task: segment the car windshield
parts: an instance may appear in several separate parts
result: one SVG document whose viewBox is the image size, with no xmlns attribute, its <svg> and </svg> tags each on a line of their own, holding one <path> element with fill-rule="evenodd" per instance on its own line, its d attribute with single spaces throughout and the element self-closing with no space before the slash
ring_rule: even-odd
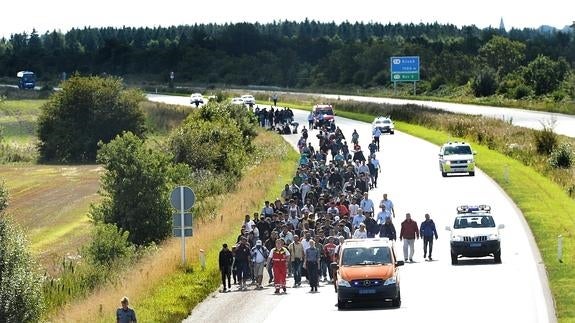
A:
<svg viewBox="0 0 575 323">
<path fill-rule="evenodd" d="M 389 247 L 355 247 L 353 248 L 345 248 L 343 252 L 342 259 L 342 265 L 345 266 L 363 265 L 386 264 L 391 264 L 391 256 Z"/>
<path fill-rule="evenodd" d="M 468 155 L 472 154 L 471 147 L 466 145 L 463 145 L 459 146 L 448 146 L 444 148 L 444 155 Z"/>
<path fill-rule="evenodd" d="M 316 111 L 315 109 L 315 114 L 332 115 L 333 115 L 333 110 L 329 109 L 317 109 Z"/>
<path fill-rule="evenodd" d="M 475 216 L 456 217 L 454 224 L 454 229 L 475 228 L 482 228 L 495 227 L 495 223 L 492 217 L 487 215 L 479 215 Z"/>
</svg>

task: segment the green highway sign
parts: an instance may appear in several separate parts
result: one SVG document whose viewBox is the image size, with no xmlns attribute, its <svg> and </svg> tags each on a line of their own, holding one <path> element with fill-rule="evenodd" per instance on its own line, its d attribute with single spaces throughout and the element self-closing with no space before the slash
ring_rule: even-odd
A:
<svg viewBox="0 0 575 323">
<path fill-rule="evenodd" d="M 391 74 L 391 78 L 392 82 L 397 82 L 410 81 L 408 82 L 414 81 L 418 81 L 420 80 L 420 76 L 419 72 L 411 72 L 409 73 L 393 73 Z"/>
</svg>

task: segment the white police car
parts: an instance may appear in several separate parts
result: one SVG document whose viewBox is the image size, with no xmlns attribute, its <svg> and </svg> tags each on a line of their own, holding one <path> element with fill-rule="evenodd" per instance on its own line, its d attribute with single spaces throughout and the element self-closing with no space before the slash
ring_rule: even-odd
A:
<svg viewBox="0 0 575 323">
<path fill-rule="evenodd" d="M 501 263 L 501 238 L 500 229 L 504 228 L 503 224 L 496 225 L 495 220 L 491 214 L 491 207 L 487 205 L 480 205 L 474 206 L 462 205 L 457 208 L 457 215 L 454 221 L 453 227 L 446 226 L 446 230 L 450 231 L 450 238 L 451 260 L 453 265 L 457 264 L 460 257 L 480 257 L 493 256 L 495 263 Z"/>
</svg>

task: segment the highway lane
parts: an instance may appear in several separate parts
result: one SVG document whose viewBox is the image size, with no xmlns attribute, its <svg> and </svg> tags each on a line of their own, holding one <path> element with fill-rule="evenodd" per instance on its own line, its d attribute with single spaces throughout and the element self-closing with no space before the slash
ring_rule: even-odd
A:
<svg viewBox="0 0 575 323">
<path fill-rule="evenodd" d="M 543 112 L 519 109 L 488 106 L 483 106 L 468 104 L 462 104 L 420 100 L 385 98 L 358 96 L 309 93 L 280 92 L 273 92 L 275 93 L 287 95 L 291 94 L 320 97 L 330 100 L 332 102 L 339 100 L 347 100 L 361 102 L 383 103 L 400 105 L 411 104 L 458 113 L 476 115 L 482 115 L 488 117 L 506 120 L 512 120 L 513 124 L 518 126 L 540 130 L 551 122 L 555 122 L 554 127 L 555 132 L 571 137 L 575 137 L 575 116 L 557 113 Z"/>
<path fill-rule="evenodd" d="M 339 311 L 335 308 L 336 296 L 331 285 L 320 287 L 318 294 L 310 294 L 305 286 L 297 289 L 289 288 L 287 295 L 273 296 L 273 289 L 269 287 L 262 291 L 233 292 L 224 294 L 215 293 L 194 309 L 186 322 L 293 322 L 296 312 L 307 321 L 330 320 L 336 322 L 363 320 L 378 318 L 402 320 L 408 322 L 424 321 L 464 322 L 554 322 L 554 312 L 541 261 L 523 217 L 511 201 L 498 186 L 481 171 L 477 171 L 475 178 L 462 176 L 442 178 L 438 168 L 437 156 L 438 147 L 416 138 L 397 132 L 394 136 L 387 135 L 382 138 L 382 150 L 378 155 L 383 168 L 380 184 L 370 195 L 377 204 L 384 191 L 395 204 L 398 217 L 393 220 L 398 230 L 406 212 L 410 212 L 418 223 L 422 221 L 424 213 L 430 213 L 439 230 L 439 238 L 434 247 L 434 261 L 428 263 L 422 259 L 422 241 L 416 241 L 415 263 L 401 267 L 402 306 L 398 309 L 376 308 Z M 452 224 L 456 206 L 460 204 L 484 204 L 491 204 L 497 223 L 504 223 L 502 247 L 502 264 L 496 266 L 491 258 L 464 260 L 457 266 L 450 265 L 448 233 L 442 228 Z M 349 138 L 354 128 L 360 133 L 360 144 L 366 148 L 371 128 L 368 124 L 337 117 L 337 123 Z M 305 124 L 306 111 L 294 111 L 301 124 Z M 299 135 L 284 136 L 293 146 Z M 317 145 L 314 130 L 309 134 L 313 144 Z M 396 252 L 401 257 L 402 253 L 400 245 Z"/>
</svg>

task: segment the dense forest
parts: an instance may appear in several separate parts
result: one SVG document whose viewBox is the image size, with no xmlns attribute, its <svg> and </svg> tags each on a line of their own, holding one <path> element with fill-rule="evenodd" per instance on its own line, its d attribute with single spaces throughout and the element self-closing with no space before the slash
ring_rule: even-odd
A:
<svg viewBox="0 0 575 323">
<path fill-rule="evenodd" d="M 422 89 L 430 91 L 446 86 L 472 85 L 475 95 L 480 96 L 501 93 L 513 96 L 543 95 L 560 91 L 572 96 L 572 71 L 575 64 L 575 31 L 544 31 L 533 29 L 513 29 L 509 31 L 491 28 L 480 29 L 474 26 L 457 27 L 453 25 L 432 24 L 324 23 L 307 20 L 303 22 L 245 23 L 217 25 L 213 24 L 149 28 L 95 28 L 73 29 L 65 33 L 54 31 L 40 35 L 36 32 L 14 34 L 8 39 L 0 39 L 0 76 L 14 76 L 18 70 L 31 70 L 36 72 L 41 80 L 57 80 L 62 73 L 100 74 L 104 73 L 122 76 L 137 76 L 156 81 L 167 81 L 170 71 L 175 71 L 176 81 L 200 84 L 269 85 L 287 87 L 379 87 L 390 85 L 389 56 L 421 56 L 421 69 Z"/>
</svg>

